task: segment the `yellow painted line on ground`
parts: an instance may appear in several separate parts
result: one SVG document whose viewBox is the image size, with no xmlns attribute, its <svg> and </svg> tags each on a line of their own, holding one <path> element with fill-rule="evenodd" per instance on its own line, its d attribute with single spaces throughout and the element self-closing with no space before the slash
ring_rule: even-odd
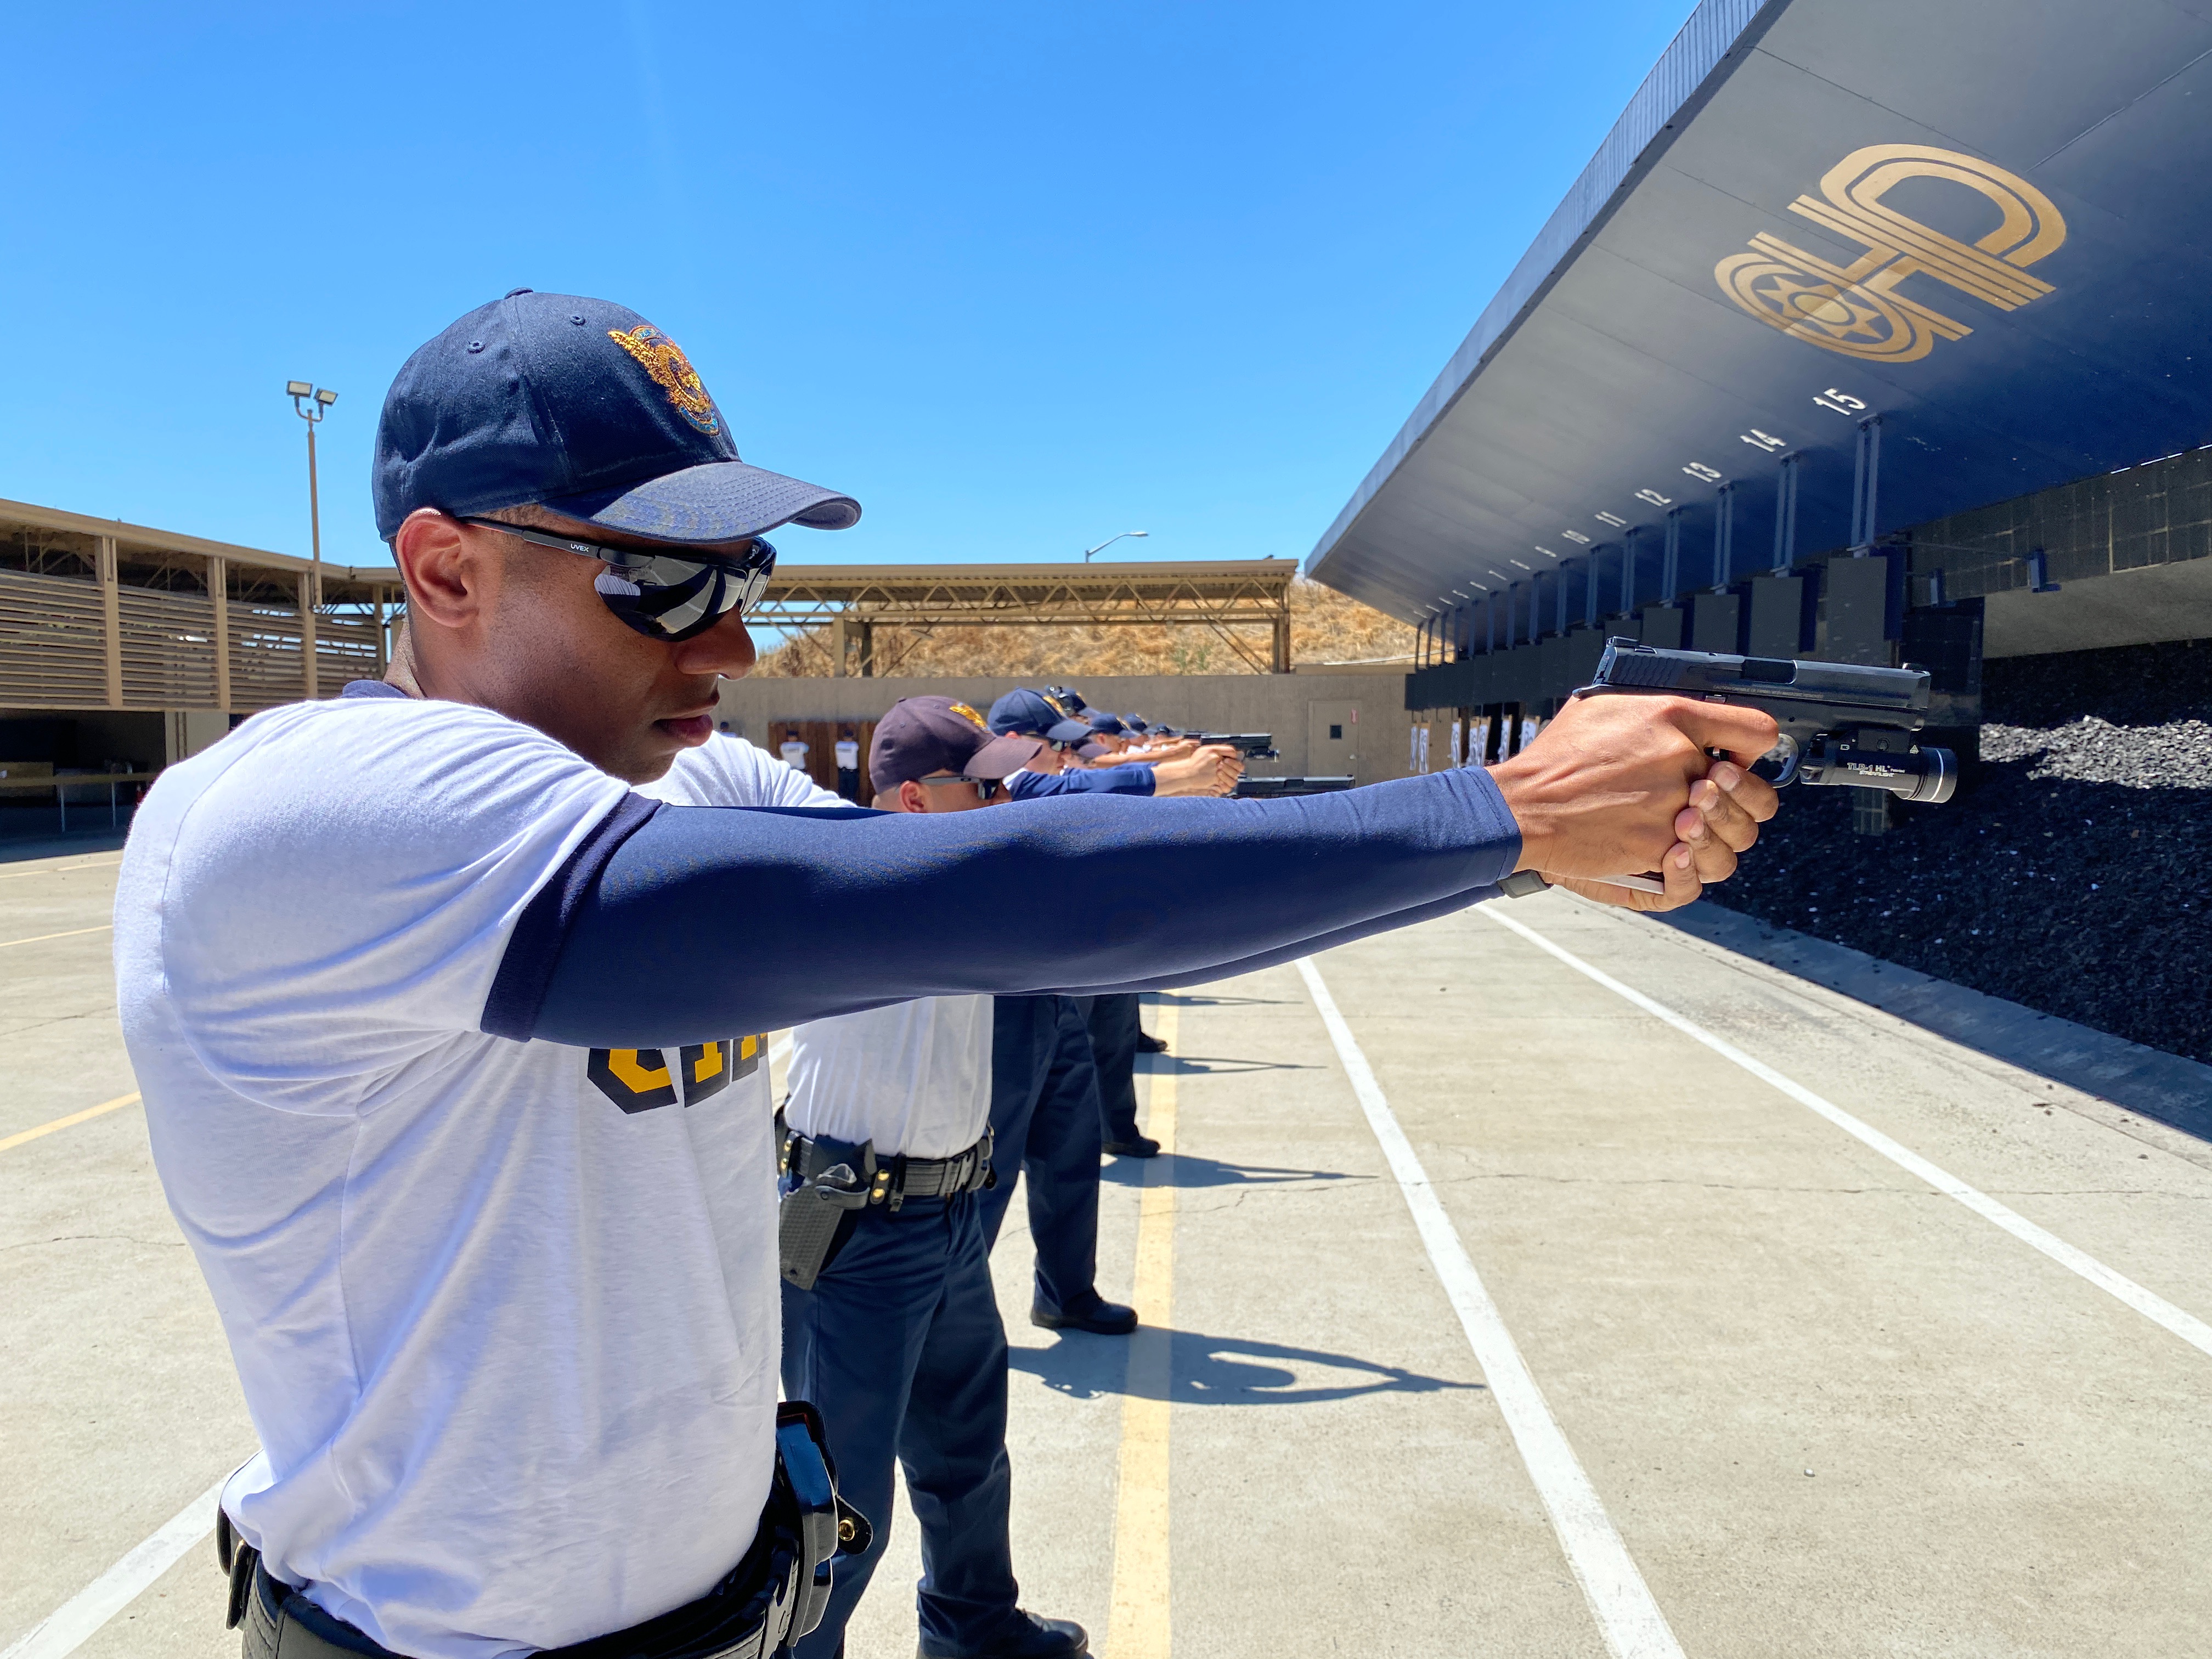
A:
<svg viewBox="0 0 2212 1659">
<path fill-rule="evenodd" d="M 34 869 L 0 873 L 0 879 L 21 878 L 32 876 L 63 873 L 77 870 L 116 867 L 123 861 L 120 858 L 116 859 L 48 866 Z"/>
<path fill-rule="evenodd" d="M 137 1091 L 126 1095 L 4 1138 L 0 1138 L 0 1152 L 18 1146 L 139 1103 L 142 1097 Z"/>
<path fill-rule="evenodd" d="M 1160 1143 L 1159 1155 L 1146 1163 L 1141 1197 L 1133 1302 L 1142 1324 L 1131 1339 L 1122 1418 L 1111 1608 L 1107 1652 L 1115 1659 L 1167 1659 L 1170 1650 L 1169 1501 L 1173 1235 L 1176 1192 L 1172 1183 L 1177 1118 L 1177 1077 L 1163 1067 L 1149 1073 L 1147 1134 Z M 1158 1006 L 1157 1034 L 1174 1048 L 1179 1033 L 1179 1004 L 1165 1000 Z"/>
<path fill-rule="evenodd" d="M 0 942 L 0 948 L 82 935 L 112 930 L 112 924 L 102 924 L 96 927 L 70 930 L 48 934 Z"/>
</svg>

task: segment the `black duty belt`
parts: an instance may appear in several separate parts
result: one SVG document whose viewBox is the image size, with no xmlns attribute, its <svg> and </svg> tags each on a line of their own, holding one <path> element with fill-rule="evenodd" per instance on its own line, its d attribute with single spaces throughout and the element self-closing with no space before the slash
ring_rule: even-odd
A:
<svg viewBox="0 0 2212 1659">
<path fill-rule="evenodd" d="M 777 1409 L 777 1462 L 770 1498 L 753 1542 L 738 1565 L 703 1597 L 623 1631 L 541 1652 L 539 1659 L 776 1659 L 818 1625 L 829 1599 L 836 1557 L 865 1552 L 872 1538 L 869 1522 L 836 1495 L 818 1413 L 806 1402 L 787 1401 Z M 226 1515 L 218 1510 L 218 1559 L 232 1580 L 228 1626 L 243 1626 L 243 1659 L 404 1659 L 267 1572 L 254 1547 L 237 1537 Z"/>
<path fill-rule="evenodd" d="M 811 1291 L 850 1236 L 855 1215 L 870 1206 L 880 1205 L 895 1213 L 908 1198 L 948 1198 L 992 1185 L 993 1136 L 988 1130 L 977 1143 L 948 1159 L 923 1159 L 898 1155 L 880 1161 L 872 1141 L 855 1144 L 787 1130 L 780 1114 L 777 1121 L 785 1189 L 779 1207 L 779 1271 L 784 1280 L 799 1289 Z"/>
<path fill-rule="evenodd" d="M 990 1184 L 994 1137 L 988 1129 L 978 1142 L 946 1159 L 927 1159 L 898 1155 L 881 1159 L 871 1142 L 855 1144 L 787 1130 L 784 1135 L 781 1169 L 802 1184 L 817 1183 L 828 1175 L 833 1185 L 866 1194 L 861 1201 L 897 1210 L 906 1198 L 937 1198 L 979 1190 Z"/>
</svg>

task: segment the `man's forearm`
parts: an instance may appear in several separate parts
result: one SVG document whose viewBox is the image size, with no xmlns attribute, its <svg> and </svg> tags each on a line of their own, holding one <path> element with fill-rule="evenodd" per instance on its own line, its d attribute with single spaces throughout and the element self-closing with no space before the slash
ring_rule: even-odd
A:
<svg viewBox="0 0 2212 1659">
<path fill-rule="evenodd" d="M 664 1047 L 778 1027 L 912 997 L 1186 981 L 1418 918 L 1428 907 L 1469 902 L 1515 866 L 1518 829 L 1488 776 L 1464 769 L 1334 794 L 1268 801 L 1121 801 L 1074 796 L 1020 812 L 884 815 L 666 807 L 631 834 L 566 913 L 556 938 L 539 928 L 529 958 L 504 963 L 484 1029 L 590 1047 Z M 1078 875 L 1104 900 L 1080 906 L 1038 906 L 1006 927 L 1001 895 L 1049 891 Z"/>
</svg>

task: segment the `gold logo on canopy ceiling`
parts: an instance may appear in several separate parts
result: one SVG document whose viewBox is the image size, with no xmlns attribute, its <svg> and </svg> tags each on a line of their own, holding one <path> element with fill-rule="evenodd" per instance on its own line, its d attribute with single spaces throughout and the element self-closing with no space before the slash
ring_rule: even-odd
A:
<svg viewBox="0 0 2212 1659">
<path fill-rule="evenodd" d="M 2024 270 L 2063 246 L 2067 232 L 2063 219 L 2049 198 L 2018 176 L 1974 156 L 1929 147 L 1894 144 L 1867 147 L 1851 153 L 1821 179 L 1820 197 L 1799 196 L 1790 210 L 1868 251 L 1847 267 L 1837 265 L 1763 231 L 1751 239 L 1750 252 L 1721 259 L 1713 274 L 1723 292 L 1752 316 L 1785 333 L 1828 350 L 1887 363 L 1924 358 L 1938 337 L 1954 341 L 1972 331 L 1968 325 L 1894 291 L 1905 277 L 1921 272 L 2001 310 L 2013 310 L 2054 290 Z M 1978 192 L 1999 210 L 1996 228 L 1969 245 L 1884 205 L 1883 197 L 1905 180 L 1942 180 Z"/>
</svg>

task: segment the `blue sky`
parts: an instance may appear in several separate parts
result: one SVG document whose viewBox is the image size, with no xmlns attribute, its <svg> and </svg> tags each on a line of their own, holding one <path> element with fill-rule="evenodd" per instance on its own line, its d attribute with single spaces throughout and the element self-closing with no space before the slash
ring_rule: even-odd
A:
<svg viewBox="0 0 2212 1659">
<path fill-rule="evenodd" d="M 1054 560 L 1133 526 L 1152 532 L 1117 557 L 1304 557 L 1471 325 L 1689 9 L 1674 3 L 1037 4 L 449 3 L 25 8 L 12 12 L 0 289 L 11 325 L 0 386 L 0 495 L 304 555 L 304 443 L 282 383 L 307 377 L 342 393 L 322 435 L 325 557 L 380 563 L 365 482 L 378 403 L 406 353 L 465 310 L 514 286 L 601 295 L 638 309 L 686 347 L 750 459 L 855 494 L 867 514 L 853 532 L 781 537 L 786 559 L 868 562 Z"/>
</svg>

